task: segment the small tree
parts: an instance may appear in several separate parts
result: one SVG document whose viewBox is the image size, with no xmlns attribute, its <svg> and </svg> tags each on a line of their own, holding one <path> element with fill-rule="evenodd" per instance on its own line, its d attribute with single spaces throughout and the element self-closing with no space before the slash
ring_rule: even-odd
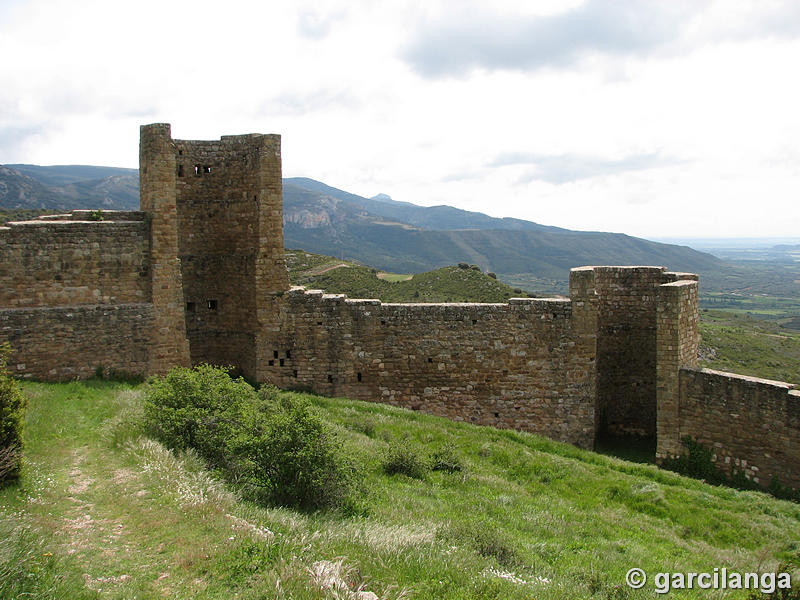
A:
<svg viewBox="0 0 800 600">
<path fill-rule="evenodd" d="M 0 484 L 16 479 L 19 475 L 23 441 L 22 436 L 27 399 L 22 393 L 16 380 L 11 377 L 7 368 L 7 361 L 11 351 L 10 345 L 7 343 L 0 345 Z"/>
</svg>

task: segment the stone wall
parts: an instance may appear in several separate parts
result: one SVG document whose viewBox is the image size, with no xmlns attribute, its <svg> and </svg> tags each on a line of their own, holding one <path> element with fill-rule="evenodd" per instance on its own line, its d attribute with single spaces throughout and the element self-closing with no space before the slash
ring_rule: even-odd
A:
<svg viewBox="0 0 800 600">
<path fill-rule="evenodd" d="M 89 211 L 75 211 L 67 215 L 13 223 L 0 228 L 0 307 L 60 306 L 93 303 L 140 303 L 150 301 L 150 282 L 149 225 L 143 213 L 103 211 L 101 221 L 88 221 Z"/>
<path fill-rule="evenodd" d="M 275 336 L 265 370 L 266 380 L 280 386 L 386 403 L 479 424 L 525 430 L 591 448 L 594 438 L 594 361 L 590 346 L 574 326 L 570 300 L 513 299 L 507 304 L 384 304 L 376 300 L 350 300 L 345 297 L 296 288 L 285 294 L 281 310 L 281 333 Z"/>
<path fill-rule="evenodd" d="M 43 217 L 0 227 L 0 342 L 11 343 L 10 369 L 15 375 L 51 381 L 90 377 L 100 368 L 107 372 L 143 375 L 149 372 L 148 351 L 153 318 L 151 298 L 150 223 L 144 212 L 75 210 L 67 214 Z"/>
<path fill-rule="evenodd" d="M 9 341 L 13 351 L 9 361 L 10 372 L 21 377 L 52 381 L 86 378 L 94 375 L 99 367 L 107 374 L 112 373 L 143 375 L 148 372 L 149 348 L 153 316 L 152 303 L 107 305 L 78 305 L 74 306 L 0 309 L 0 341 Z"/>
<path fill-rule="evenodd" d="M 690 436 L 713 451 L 716 464 L 728 472 L 734 469 L 757 483 L 766 486 L 775 478 L 784 485 L 800 490 L 800 393 L 794 385 L 705 369 L 680 369 L 680 403 L 677 430 L 673 430 L 673 440 Z"/>
</svg>

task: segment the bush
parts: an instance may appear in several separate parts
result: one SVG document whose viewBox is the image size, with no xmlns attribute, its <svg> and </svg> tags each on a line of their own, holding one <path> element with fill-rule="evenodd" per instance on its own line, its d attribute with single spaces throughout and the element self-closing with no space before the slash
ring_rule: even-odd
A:
<svg viewBox="0 0 800 600">
<path fill-rule="evenodd" d="M 257 399 L 256 391 L 241 378 L 233 380 L 229 375 L 230 369 L 204 364 L 191 369 L 180 367 L 172 369 L 165 377 L 149 379 L 145 393 L 144 408 L 144 424 L 146 432 L 172 449 L 181 450 L 194 449 L 212 468 L 229 468 L 232 452 L 228 446 L 241 425 L 243 412 L 246 406 L 254 404 Z"/>
<path fill-rule="evenodd" d="M 309 510 L 335 507 L 352 508 L 355 483 L 355 470 L 342 454 L 340 442 L 335 433 L 313 410 L 308 402 L 289 393 L 276 400 L 274 389 L 268 388 L 260 394 L 262 403 L 258 410 L 250 414 L 249 421 L 236 438 L 234 452 L 241 474 L 258 496 L 269 503 Z"/>
<path fill-rule="evenodd" d="M 428 466 L 415 449 L 405 441 L 392 443 L 384 454 L 381 464 L 383 472 L 388 475 L 403 474 L 409 477 L 420 479 L 424 478 Z"/>
<path fill-rule="evenodd" d="M 448 473 L 453 473 L 463 471 L 463 465 L 461 459 L 456 453 L 453 447 L 449 445 L 446 445 L 431 454 L 431 470 L 436 471 L 444 471 Z"/>
<path fill-rule="evenodd" d="M 16 380 L 9 375 L 7 368 L 7 360 L 11 350 L 9 344 L 0 344 L 0 484 L 16 479 L 19 475 L 21 463 L 21 454 L 23 442 L 22 436 L 27 399 L 22 393 Z"/>
<path fill-rule="evenodd" d="M 312 409 L 308 402 L 269 386 L 263 386 L 258 393 L 242 379 L 232 380 L 227 368 L 202 365 L 193 369 L 174 368 L 165 377 L 150 379 L 145 392 L 144 430 L 173 450 L 194 450 L 210 467 L 219 469 L 224 477 L 235 482 L 261 502 L 310 510 L 333 507 L 354 510 L 355 470 L 345 458 L 335 434 Z"/>
</svg>

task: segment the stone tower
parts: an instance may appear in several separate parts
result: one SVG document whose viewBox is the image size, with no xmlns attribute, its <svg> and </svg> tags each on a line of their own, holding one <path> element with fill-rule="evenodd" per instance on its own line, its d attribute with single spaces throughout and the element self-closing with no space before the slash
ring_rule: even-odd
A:
<svg viewBox="0 0 800 600">
<path fill-rule="evenodd" d="M 256 379 L 261 332 L 275 329 L 276 298 L 289 287 L 283 251 L 280 136 L 255 134 L 227 136 L 215 141 L 172 140 L 169 124 L 154 124 L 141 127 L 140 169 L 142 188 L 142 209 L 153 215 L 154 301 L 157 292 L 164 297 L 162 335 L 172 340 L 180 336 L 172 329 L 184 327 L 188 341 L 188 361 L 172 361 L 230 365 L 246 377 Z"/>
</svg>

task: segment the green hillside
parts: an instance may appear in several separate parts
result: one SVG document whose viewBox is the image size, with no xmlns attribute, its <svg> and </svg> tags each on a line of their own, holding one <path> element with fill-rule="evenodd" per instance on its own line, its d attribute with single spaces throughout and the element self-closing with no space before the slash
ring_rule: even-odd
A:
<svg viewBox="0 0 800 600">
<path fill-rule="evenodd" d="M 527 297 L 527 293 L 513 288 L 482 272 L 476 267 L 464 263 L 460 266 L 451 266 L 407 276 L 392 276 L 359 264 L 297 250 L 288 250 L 286 256 L 291 282 L 296 285 L 321 289 L 329 293 L 343 293 L 352 298 L 376 298 L 388 302 L 505 302 L 512 297 Z"/>
<path fill-rule="evenodd" d="M 194 455 L 173 455 L 156 442 L 140 436 L 135 424 L 141 405 L 141 388 L 100 382 L 24 385 L 31 402 L 28 415 L 26 465 L 20 485 L 0 490 L 0 598 L 131 599 L 135 598 L 262 599 L 513 600 L 653 598 L 655 572 L 710 572 L 720 567 L 741 572 L 799 568 L 800 506 L 759 493 L 715 487 L 646 465 L 629 463 L 526 434 L 474 426 L 376 404 L 308 396 L 362 473 L 364 510 L 353 516 L 264 507 L 241 501 L 236 492 L 202 469 Z M 391 447 L 409 460 L 414 454 L 426 465 L 420 478 L 385 474 L 381 466 Z M 625 585 L 625 573 L 636 566 L 651 575 L 645 588 L 636 592 Z M 431 456 L 446 457 L 447 470 L 431 470 Z M 669 598 L 699 597 L 696 591 L 671 593 Z M 748 598 L 734 591 L 725 598 Z"/>
<path fill-rule="evenodd" d="M 800 385 L 800 331 L 783 327 L 775 322 L 719 310 L 702 309 L 699 328 L 702 337 L 700 353 L 700 366 L 764 378 L 794 383 Z"/>
</svg>

